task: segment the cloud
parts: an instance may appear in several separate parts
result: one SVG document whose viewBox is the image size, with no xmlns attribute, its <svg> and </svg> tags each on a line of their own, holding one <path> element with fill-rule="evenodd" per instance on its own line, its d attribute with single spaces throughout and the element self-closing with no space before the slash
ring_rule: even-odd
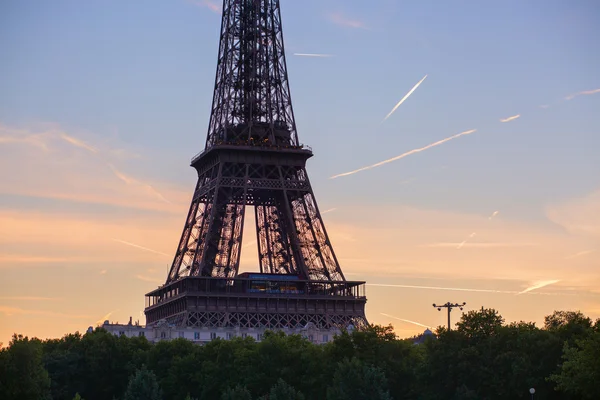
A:
<svg viewBox="0 0 600 400">
<path fill-rule="evenodd" d="M 142 281 L 155 283 L 162 284 L 164 283 L 164 280 L 159 279 L 145 276 L 141 275 L 136 275 L 135 277 L 140 280 Z"/>
<path fill-rule="evenodd" d="M 499 211 L 494 211 L 488 219 L 491 220 L 499 214 Z"/>
<path fill-rule="evenodd" d="M 133 247 L 149 252 L 168 257 L 172 257 L 173 256 L 159 251 L 158 251 L 129 242 L 117 239 L 113 239 L 114 241 Z"/>
<path fill-rule="evenodd" d="M 476 132 L 476 129 L 465 131 L 447 138 L 443 139 L 420 148 L 414 149 L 392 158 L 376 163 L 372 165 L 360 168 L 349 172 L 343 173 L 330 177 L 330 179 L 335 179 L 341 177 L 352 175 L 357 173 L 378 167 L 386 164 L 426 150 L 440 145 L 456 138 Z"/>
<path fill-rule="evenodd" d="M 547 286 L 555 284 L 561 281 L 559 280 L 547 280 L 543 281 L 539 281 L 534 283 L 532 283 L 532 285 L 528 287 L 524 290 L 518 293 L 519 294 L 523 294 L 531 292 L 531 291 L 546 287 Z"/>
<path fill-rule="evenodd" d="M 62 263 L 72 260 L 67 257 L 57 257 L 37 256 L 29 255 L 7 254 L 0 254 L 0 263 L 7 264 L 41 264 Z"/>
<path fill-rule="evenodd" d="M 518 115 L 511 116 L 507 118 L 503 119 L 500 119 L 500 122 L 506 123 L 517 119 L 520 117 L 520 114 L 516 114 Z"/>
<path fill-rule="evenodd" d="M 213 12 L 219 14 L 223 13 L 222 12 L 222 8 L 216 1 L 206 0 L 187 0 L 190 2 L 189 3 L 202 7 L 207 8 Z"/>
<path fill-rule="evenodd" d="M 120 310 L 114 310 L 112 311 L 111 311 L 106 314 L 101 318 L 95 322 L 95 325 L 102 325 L 105 321 L 109 319 L 111 315 Z"/>
<path fill-rule="evenodd" d="M 566 100 L 571 100 L 578 96 L 585 95 L 590 95 L 598 93 L 600 93 L 600 88 L 598 89 L 583 91 L 569 95 L 570 96 L 565 97 Z"/>
<path fill-rule="evenodd" d="M 468 242 L 468 239 L 460 243 L 450 242 L 445 242 L 435 243 L 424 245 L 424 247 L 454 247 L 458 249 L 463 247 L 482 248 L 496 248 L 515 247 L 534 246 L 538 245 L 534 243 L 522 243 L 500 242 Z M 474 236 L 469 236 L 470 238 Z"/>
<path fill-rule="evenodd" d="M 103 270 L 102 270 L 98 273 L 101 275 L 105 275 L 107 272 L 107 270 L 105 269 Z"/>
<path fill-rule="evenodd" d="M 86 315 L 76 315 L 60 313 L 51 311 L 41 310 L 31 310 L 13 307 L 9 307 L 0 305 L 0 313 L 3 313 L 7 316 L 24 315 L 45 316 L 74 319 L 86 319 L 90 317 Z"/>
<path fill-rule="evenodd" d="M 292 55 L 297 56 L 304 57 L 323 58 L 328 58 L 335 57 L 335 55 L 331 54 L 310 53 L 295 53 Z"/>
<path fill-rule="evenodd" d="M 367 282 L 367 286 L 399 288 L 419 289 L 430 290 L 455 291 L 465 292 L 488 293 L 513 294 L 519 294 L 520 292 L 515 291 L 499 290 L 487 289 L 465 288 L 446 287 L 430 286 L 407 285 L 393 284 L 376 284 Z"/>
<path fill-rule="evenodd" d="M 430 327 L 421 323 L 410 320 L 397 317 L 384 313 L 379 313 L 382 315 L 398 320 L 409 323 L 419 326 L 427 328 L 431 328 Z"/>
<path fill-rule="evenodd" d="M 183 188 L 174 190 L 171 184 L 165 183 L 143 182 L 124 173 L 111 162 L 111 149 L 104 146 L 96 146 L 55 128 L 40 130 L 17 129 L 0 125 L 0 190 L 0 194 L 56 199 L 84 203 L 103 204 L 167 212 L 179 212 L 189 206 L 189 191 Z M 157 186 L 169 187 L 169 191 L 157 190 Z"/>
<path fill-rule="evenodd" d="M 8 296 L 6 297 L 0 297 L 0 301 L 3 300 L 25 301 L 51 301 L 58 300 L 58 298 L 54 297 L 46 297 L 26 296 Z"/>
<path fill-rule="evenodd" d="M 549 220 L 563 227 L 569 234 L 578 236 L 598 239 L 600 236 L 600 189 L 582 197 L 568 200 L 559 203 L 546 206 L 546 215 Z"/>
<path fill-rule="evenodd" d="M 412 93 L 416 90 L 427 77 L 427 75 L 425 75 L 418 83 L 414 85 L 412 89 L 400 100 L 386 116 L 383 120 L 382 123 L 386 121 L 398 108 L 405 100 L 409 98 Z"/>
<path fill-rule="evenodd" d="M 347 27 L 351 28 L 360 29 L 366 29 L 364 22 L 346 17 L 340 13 L 333 13 L 329 15 L 330 21 L 339 26 Z"/>
<path fill-rule="evenodd" d="M 584 250 L 586 251 L 581 251 L 566 257 L 564 258 L 567 259 L 571 259 L 587 255 L 591 254 L 595 252 L 595 250 Z"/>
<path fill-rule="evenodd" d="M 462 242 L 455 248 L 460 249 L 468 242 L 468 240 L 476 236 L 476 232 L 474 232 L 470 234 L 469 237 Z"/>
<path fill-rule="evenodd" d="M 321 215 L 336 211 L 338 209 L 336 208 L 331 208 L 326 210 L 320 213 L 323 214 Z"/>
</svg>

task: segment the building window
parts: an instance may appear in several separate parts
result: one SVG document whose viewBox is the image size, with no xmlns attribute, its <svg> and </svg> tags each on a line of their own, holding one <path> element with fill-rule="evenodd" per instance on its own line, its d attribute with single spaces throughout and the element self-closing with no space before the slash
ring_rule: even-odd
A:
<svg viewBox="0 0 600 400">
<path fill-rule="evenodd" d="M 164 339 L 166 338 L 166 333 L 165 332 L 161 332 L 161 338 Z"/>
<path fill-rule="evenodd" d="M 199 340 L 200 338 L 200 333 L 198 332 L 194 332 L 194 340 Z"/>
<path fill-rule="evenodd" d="M 139 333 L 138 331 L 138 336 L 143 337 L 145 337 L 145 332 L 141 331 Z"/>
<path fill-rule="evenodd" d="M 234 337 L 233 333 L 227 333 L 227 339 L 230 340 L 234 338 Z"/>
<path fill-rule="evenodd" d="M 119 335 L 121 336 L 125 335 L 125 332 L 123 331 L 119 331 Z"/>
<path fill-rule="evenodd" d="M 178 332 L 179 339 L 180 338 L 184 338 L 185 334 L 184 336 L 184 332 Z"/>
<path fill-rule="evenodd" d="M 323 340 L 321 341 L 325 342 L 328 342 L 328 336 L 326 333 L 324 336 L 323 334 Z"/>
<path fill-rule="evenodd" d="M 211 332 L 210 335 L 211 340 L 217 339 L 216 338 L 217 336 L 215 332 Z"/>
<path fill-rule="evenodd" d="M 257 334 L 257 340 L 259 341 L 263 340 L 263 334 Z"/>
<path fill-rule="evenodd" d="M 314 339 L 313 335 L 309 335 L 308 338 L 309 341 L 313 342 L 314 340 Z"/>
<path fill-rule="evenodd" d="M 242 332 L 241 337 L 245 339 L 247 337 L 247 333 L 243 333 Z"/>
</svg>

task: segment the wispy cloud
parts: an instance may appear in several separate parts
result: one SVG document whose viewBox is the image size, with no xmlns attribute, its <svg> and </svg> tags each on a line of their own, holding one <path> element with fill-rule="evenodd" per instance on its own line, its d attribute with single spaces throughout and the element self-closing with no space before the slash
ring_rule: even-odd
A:
<svg viewBox="0 0 600 400">
<path fill-rule="evenodd" d="M 0 313 L 4 313 L 6 316 L 23 315 L 47 316 L 63 318 L 76 319 L 86 319 L 90 317 L 86 315 L 76 315 L 60 313 L 51 311 L 43 310 L 31 310 L 13 307 L 1 306 L 0 304 Z"/>
<path fill-rule="evenodd" d="M 98 273 L 101 275 L 105 275 L 107 272 L 107 270 L 105 269 L 103 270 L 102 270 Z"/>
<path fill-rule="evenodd" d="M 297 56 L 304 57 L 323 58 L 328 58 L 335 57 L 335 55 L 331 54 L 311 53 L 295 53 L 292 55 Z"/>
<path fill-rule="evenodd" d="M 95 148 L 76 138 L 68 135 L 65 133 L 61 132 L 60 134 L 59 132 L 59 137 L 66 142 L 76 147 L 83 149 L 92 153 L 97 154 L 98 150 Z"/>
<path fill-rule="evenodd" d="M 444 242 L 428 244 L 422 247 L 451 247 L 460 248 L 464 247 L 483 248 L 491 248 L 514 247 L 524 247 L 535 246 L 538 244 L 532 243 L 522 243 L 500 242 L 470 242 L 467 240 L 460 243 L 452 242 Z"/>
<path fill-rule="evenodd" d="M 95 325 L 102 325 L 104 322 L 105 321 L 109 319 L 111 315 L 119 310 L 118 309 L 109 312 L 105 315 L 95 322 Z"/>
<path fill-rule="evenodd" d="M 468 135 L 477 131 L 474 128 L 473 130 L 469 130 L 435 142 L 423 147 L 411 150 L 395 157 L 379 162 L 369 166 L 364 167 L 348 172 L 332 176 L 330 179 L 334 179 L 355 174 L 364 171 L 378 167 L 386 164 L 406 157 L 429 149 L 435 147 L 452 140 L 462 136 Z"/>
<path fill-rule="evenodd" d="M 540 105 L 539 108 L 545 109 L 550 108 L 550 105 Z"/>
<path fill-rule="evenodd" d="M 476 232 L 474 232 L 470 234 L 467 239 L 466 239 L 457 246 L 457 249 L 461 249 L 468 241 L 470 239 L 476 236 Z"/>
<path fill-rule="evenodd" d="M 555 284 L 561 281 L 559 280 L 548 280 L 544 281 L 540 281 L 533 283 L 532 284 L 532 285 L 528 287 L 524 290 L 518 293 L 519 294 L 523 294 L 528 293 L 535 290 L 543 288 L 547 286 Z"/>
<path fill-rule="evenodd" d="M 412 93 L 416 90 L 427 77 L 427 75 L 425 75 L 418 83 L 414 85 L 412 89 L 400 100 L 386 116 L 383 120 L 382 123 L 386 121 L 398 108 L 405 100 L 409 98 Z"/>
<path fill-rule="evenodd" d="M 331 208 L 326 210 L 322 212 L 321 213 L 321 214 L 325 214 L 333 212 L 337 210 L 337 208 Z"/>
<path fill-rule="evenodd" d="M 147 191 L 158 199 L 166 203 L 172 203 L 167 199 L 151 185 L 141 182 L 133 178 L 128 176 L 123 173 L 110 163 L 107 164 L 116 177 L 117 177 L 124 182 L 129 185 L 137 185 L 141 186 L 147 190 Z"/>
<path fill-rule="evenodd" d="M 157 283 L 161 284 L 165 282 L 164 281 L 156 278 L 149 277 L 142 275 L 136 275 L 135 277 L 140 280 L 148 282 Z"/>
<path fill-rule="evenodd" d="M 571 100 L 578 96 L 585 95 L 590 95 L 598 93 L 600 93 L 600 88 L 598 89 L 583 91 L 576 93 L 570 95 L 565 98 L 567 100 Z"/>
<path fill-rule="evenodd" d="M 208 9 L 215 13 L 220 14 L 222 13 L 222 8 L 216 1 L 206 0 L 188 0 L 188 2 L 197 6 L 203 7 Z"/>
<path fill-rule="evenodd" d="M 361 21 L 356 19 L 352 19 L 345 16 L 340 13 L 333 13 L 329 15 L 330 21 L 339 26 L 348 27 L 358 29 L 362 29 L 366 28 L 365 23 Z"/>
<path fill-rule="evenodd" d="M 431 328 L 430 327 L 424 324 L 414 321 L 406 319 L 401 318 L 384 313 L 380 313 L 380 314 L 385 316 L 391 318 L 405 322 L 413 324 L 419 326 L 427 328 Z"/>
<path fill-rule="evenodd" d="M 499 214 L 499 211 L 494 211 L 490 216 L 488 219 L 491 220 Z"/>
<path fill-rule="evenodd" d="M 69 261 L 73 260 L 65 257 L 58 257 L 36 256 L 27 255 L 9 254 L 0 254 L 0 263 L 32 264 L 39 263 L 60 263 Z"/>
<path fill-rule="evenodd" d="M 129 246 L 153 253 L 167 257 L 171 257 L 171 255 L 158 251 L 145 247 L 129 242 L 118 239 L 112 239 L 116 242 Z"/>
<path fill-rule="evenodd" d="M 595 252 L 595 250 L 584 250 L 586 251 L 581 251 L 572 255 L 565 257 L 565 259 L 571 259 L 587 255 L 591 254 Z"/>
<path fill-rule="evenodd" d="M 511 116 L 507 118 L 504 119 L 500 119 L 500 122 L 504 123 L 512 121 L 518 119 L 520 116 L 520 114 L 516 114 L 518 115 Z"/>
<path fill-rule="evenodd" d="M 4 300 L 25 301 L 49 301 L 58 300 L 58 298 L 54 297 L 46 297 L 26 296 L 6 296 L 4 297 L 0 297 L 0 300 Z"/>
<path fill-rule="evenodd" d="M 461 288 L 446 287 L 426 286 L 407 285 L 391 284 L 381 284 L 367 283 L 368 286 L 382 287 L 403 288 L 415 289 L 434 290 L 452 291 L 467 292 L 489 293 L 512 294 L 517 294 L 521 292 L 501 290 L 485 289 Z"/>
</svg>

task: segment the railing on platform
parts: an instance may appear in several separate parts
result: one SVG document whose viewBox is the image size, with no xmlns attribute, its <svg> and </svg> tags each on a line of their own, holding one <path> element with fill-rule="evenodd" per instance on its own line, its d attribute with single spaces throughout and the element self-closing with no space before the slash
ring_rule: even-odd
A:
<svg viewBox="0 0 600 400">
<path fill-rule="evenodd" d="M 261 149 L 274 151 L 281 150 L 303 150 L 308 151 L 312 153 L 312 147 L 307 145 L 302 144 L 298 146 L 288 145 L 284 146 L 280 145 L 269 145 L 262 143 L 235 142 L 234 142 L 218 142 L 218 143 L 196 154 L 191 160 L 191 164 L 193 164 L 207 152 L 214 148 L 221 147 L 243 147 L 255 149 Z"/>
</svg>

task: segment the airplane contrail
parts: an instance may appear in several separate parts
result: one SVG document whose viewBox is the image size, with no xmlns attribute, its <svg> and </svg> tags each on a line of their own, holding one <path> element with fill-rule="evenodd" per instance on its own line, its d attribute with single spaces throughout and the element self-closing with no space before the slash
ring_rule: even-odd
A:
<svg viewBox="0 0 600 400">
<path fill-rule="evenodd" d="M 570 256 L 565 257 L 565 259 L 571 259 L 586 255 L 590 254 L 596 251 L 594 250 L 584 250 L 586 251 L 581 251 L 577 253 Z"/>
<path fill-rule="evenodd" d="M 425 286 L 404 285 L 390 284 L 377 284 L 367 283 L 368 286 L 386 287 L 409 288 L 417 289 L 438 290 L 454 291 L 469 292 L 494 293 L 511 294 L 518 294 L 521 292 L 513 291 L 496 290 L 488 289 L 478 289 L 456 288 L 437 287 Z"/>
<path fill-rule="evenodd" d="M 467 239 L 466 239 L 461 243 L 457 246 L 457 249 L 461 249 L 468 241 L 469 239 L 474 237 L 476 234 L 476 232 L 472 232 L 474 233 L 471 233 Z"/>
<path fill-rule="evenodd" d="M 487 219 L 491 220 L 499 214 L 499 211 L 494 211 L 490 217 Z"/>
<path fill-rule="evenodd" d="M 435 142 L 423 147 L 411 150 L 395 157 L 385 160 L 369 166 L 364 167 L 348 172 L 332 176 L 330 179 L 335 179 L 340 177 L 352 175 L 363 171 L 375 168 L 394 161 L 401 159 L 410 155 L 418 153 L 439 145 L 462 136 L 471 134 L 477 131 L 476 129 L 472 129 Z"/>
<path fill-rule="evenodd" d="M 504 119 L 500 119 L 500 122 L 504 122 L 503 123 L 512 121 L 518 119 L 520 116 L 520 114 L 516 114 L 518 115 L 511 116 L 507 118 Z"/>
<path fill-rule="evenodd" d="M 413 321 L 397 317 L 384 313 L 379 313 L 382 315 L 405 322 L 409 323 L 423 327 L 427 328 L 431 328 L 429 326 L 422 324 L 418 322 Z"/>
<path fill-rule="evenodd" d="M 591 95 L 596 93 L 600 93 L 600 88 L 598 89 L 583 91 L 570 95 L 565 98 L 567 100 L 571 100 L 576 97 L 582 95 Z"/>
<path fill-rule="evenodd" d="M 329 54 L 311 53 L 294 53 L 293 55 L 295 56 L 308 57 L 327 58 L 334 57 L 334 55 L 333 54 Z"/>
<path fill-rule="evenodd" d="M 530 292 L 534 290 L 542 288 L 556 283 L 560 282 L 560 280 L 549 280 L 547 281 L 541 281 L 533 283 L 531 286 L 520 292 L 517 294 L 522 294 Z"/>
<path fill-rule="evenodd" d="M 336 208 L 331 208 L 324 211 L 320 213 L 323 214 L 324 214 L 332 212 L 338 209 Z"/>
<path fill-rule="evenodd" d="M 425 75 L 407 94 L 403 97 L 387 115 L 383 120 L 382 123 L 388 119 L 397 109 L 420 85 L 427 77 L 427 75 Z"/>
<path fill-rule="evenodd" d="M 96 325 L 102 325 L 111 315 L 119 310 L 118 309 L 116 310 L 111 311 L 104 316 L 100 319 L 97 322 L 96 320 Z"/>
<path fill-rule="evenodd" d="M 112 239 L 112 240 L 126 245 L 150 252 L 168 257 L 171 257 L 171 255 L 151 249 L 132 243 L 118 239 Z"/>
</svg>

